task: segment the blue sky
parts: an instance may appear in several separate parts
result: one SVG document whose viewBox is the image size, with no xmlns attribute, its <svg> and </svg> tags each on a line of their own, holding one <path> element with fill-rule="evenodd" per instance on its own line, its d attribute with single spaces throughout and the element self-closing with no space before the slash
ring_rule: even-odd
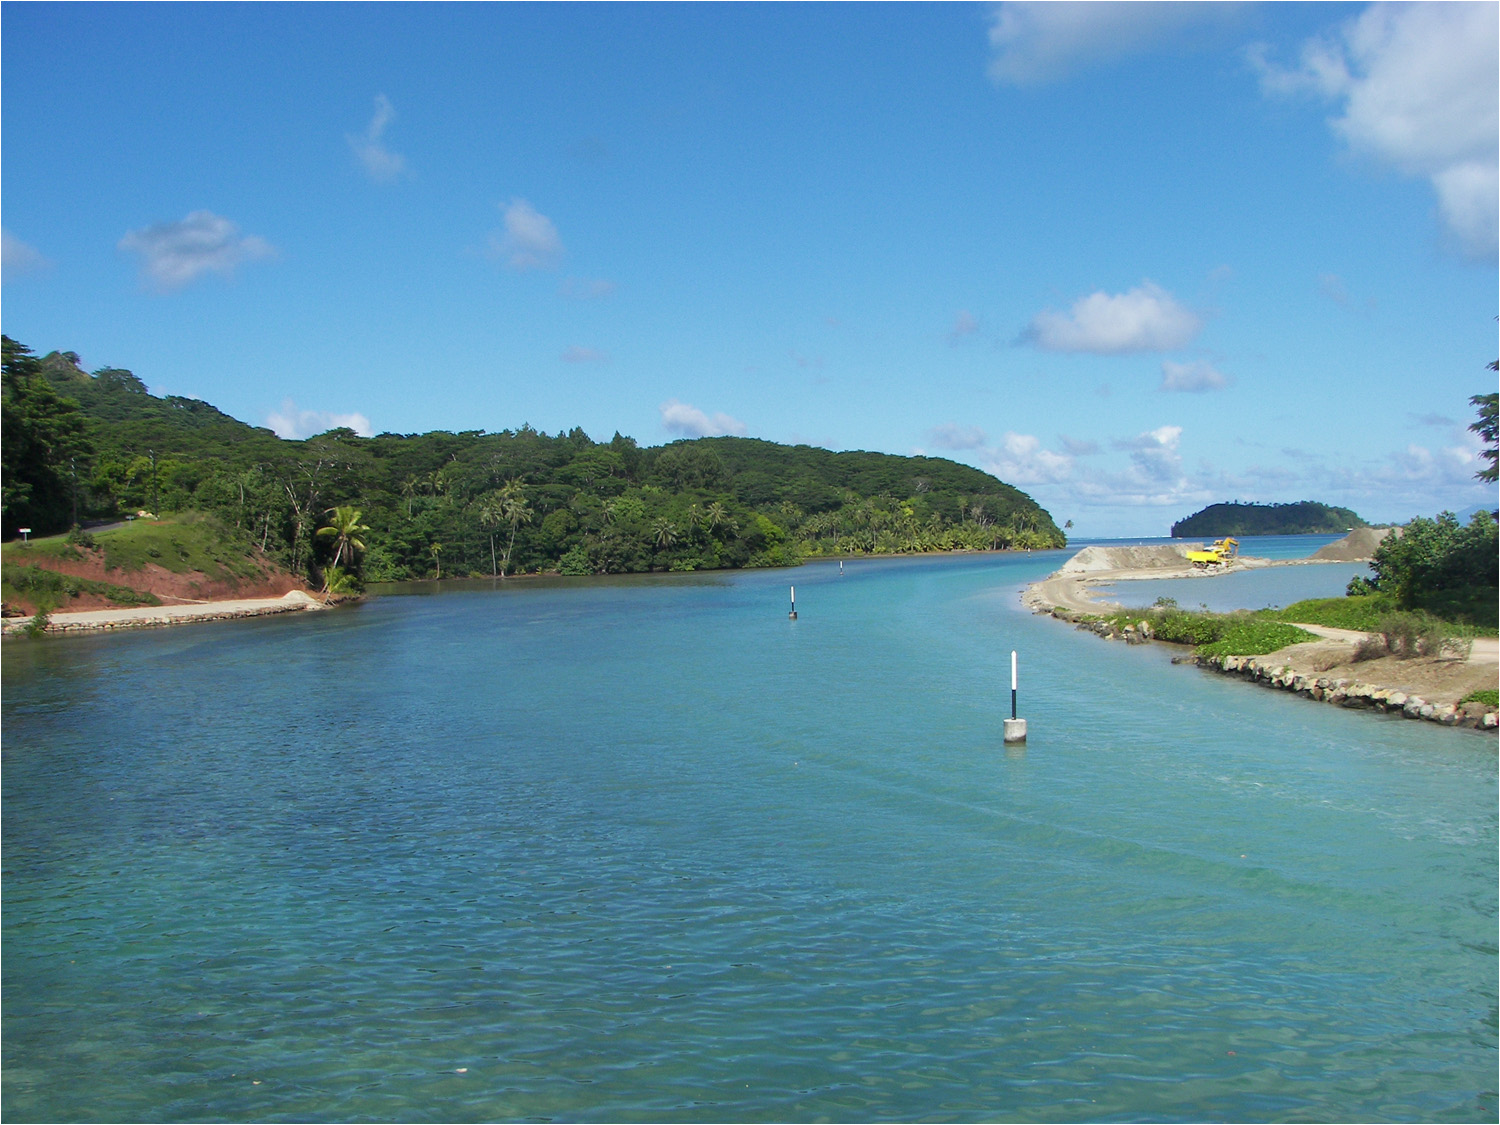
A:
<svg viewBox="0 0 1500 1125">
<path fill-rule="evenodd" d="M 246 421 L 300 437 L 343 423 L 363 432 L 580 427 L 602 441 L 618 430 L 647 445 L 707 433 L 955 458 L 1017 484 L 1082 536 L 1151 535 L 1215 500 L 1327 501 L 1383 521 L 1495 501 L 1480 484 L 1470 396 L 1493 390 L 1497 342 L 1497 4 L 1481 4 L 438 5 L 7 4 L 0 10 L 5 332 L 39 351 L 75 350 L 86 368 L 129 367 L 156 392 L 197 396 Z"/>
</svg>

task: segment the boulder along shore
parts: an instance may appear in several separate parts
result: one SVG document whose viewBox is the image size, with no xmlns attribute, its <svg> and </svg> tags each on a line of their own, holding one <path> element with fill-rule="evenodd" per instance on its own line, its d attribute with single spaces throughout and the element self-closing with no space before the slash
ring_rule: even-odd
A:
<svg viewBox="0 0 1500 1125">
<path fill-rule="evenodd" d="M 1475 690 L 1495 689 L 1500 668 L 1500 647 L 1495 638 L 1476 638 L 1465 657 L 1382 658 L 1357 662 L 1352 658 L 1363 633 L 1315 625 L 1300 625 L 1318 638 L 1261 656 L 1177 657 L 1174 662 L 1186 663 L 1321 702 L 1488 731 L 1500 729 L 1496 708 L 1483 704 L 1458 702 Z M 1361 529 L 1303 559 L 1279 561 L 1243 556 L 1211 570 L 1196 569 L 1185 557 L 1191 544 L 1083 548 L 1059 570 L 1026 588 L 1022 601 L 1033 610 L 1126 643 L 1147 643 L 1153 640 L 1148 615 L 1118 631 L 1097 617 L 1125 609 L 1102 599 L 1098 587 L 1124 581 L 1161 578 L 1211 578 L 1253 568 L 1368 560 L 1385 529 Z"/>
</svg>

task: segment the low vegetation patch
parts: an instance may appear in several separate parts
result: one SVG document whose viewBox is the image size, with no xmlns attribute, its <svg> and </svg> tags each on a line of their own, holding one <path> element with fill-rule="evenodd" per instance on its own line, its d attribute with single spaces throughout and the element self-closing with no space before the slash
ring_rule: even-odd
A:
<svg viewBox="0 0 1500 1125">
<path fill-rule="evenodd" d="M 1397 609 L 1393 596 L 1379 594 L 1366 594 L 1301 601 L 1272 612 L 1277 619 L 1290 623 L 1313 624 L 1365 632 L 1378 631 L 1382 618 Z"/>
<path fill-rule="evenodd" d="M 138 520 L 120 527 L 94 533 L 93 539 L 104 553 L 106 568 L 130 571 L 141 570 L 153 562 L 176 574 L 200 572 L 217 579 L 226 577 L 249 578 L 256 576 L 257 570 L 247 551 L 218 519 L 201 513 L 188 512 L 162 520 Z"/>
<path fill-rule="evenodd" d="M 1491 707 L 1500 707 L 1500 690 L 1492 689 L 1481 689 L 1470 693 L 1462 699 L 1459 703 L 1479 703 Z"/>
<path fill-rule="evenodd" d="M 1119 613 L 1098 620 L 1116 632 L 1123 633 L 1128 629 L 1161 641 L 1194 646 L 1196 655 L 1206 657 L 1233 655 L 1263 655 L 1300 642 L 1316 639 L 1313 635 L 1302 629 L 1262 612 L 1221 614 L 1204 611 L 1185 611 L 1169 599 L 1162 599 L 1150 610 Z"/>
<path fill-rule="evenodd" d="M 65 599 L 74 598 L 87 594 L 103 597 L 120 606 L 161 605 L 160 600 L 155 595 L 110 583 L 70 576 L 40 567 L 11 564 L 5 567 L 2 587 L 4 600 L 8 603 L 21 599 L 35 605 L 46 605 L 49 611 L 63 604 Z"/>
<path fill-rule="evenodd" d="M 1389 656 L 1405 659 L 1420 657 L 1442 657 L 1458 660 L 1467 659 L 1472 647 L 1473 632 L 1421 612 L 1391 612 L 1381 616 L 1375 628 L 1356 645 L 1353 659 L 1357 662 Z"/>
</svg>

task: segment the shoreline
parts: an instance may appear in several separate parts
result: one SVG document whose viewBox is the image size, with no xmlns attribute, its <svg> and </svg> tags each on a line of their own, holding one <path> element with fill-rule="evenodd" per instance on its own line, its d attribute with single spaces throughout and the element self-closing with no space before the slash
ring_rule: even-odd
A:
<svg viewBox="0 0 1500 1125">
<path fill-rule="evenodd" d="M 1435 667 L 1449 673 L 1459 665 L 1476 667 L 1475 677 L 1487 676 L 1486 685 L 1494 688 L 1500 665 L 1500 648 L 1494 638 L 1478 638 L 1464 661 L 1419 658 L 1406 662 L 1387 656 L 1358 667 L 1378 674 L 1393 685 L 1369 682 L 1353 674 L 1353 650 L 1363 633 L 1317 625 L 1299 625 L 1318 638 L 1259 656 L 1200 657 L 1188 654 L 1172 660 L 1302 696 L 1310 700 L 1489 732 L 1500 730 L 1500 714 L 1487 704 L 1457 702 L 1466 693 L 1416 687 L 1417 674 Z M 1318 559 L 1273 560 L 1242 558 L 1214 571 L 1201 571 L 1186 563 L 1179 567 L 1160 559 L 1145 566 L 1114 567 L 1075 565 L 1085 552 L 1081 552 L 1063 568 L 1027 586 L 1021 600 L 1031 610 L 1086 629 L 1101 614 L 1134 611 L 1103 599 L 1099 586 L 1124 581 L 1161 578 L 1213 578 L 1225 574 L 1266 567 L 1352 560 Z M 1126 633 L 1099 632 L 1106 639 L 1122 639 L 1129 643 L 1151 643 L 1150 630 L 1127 627 Z"/>
<path fill-rule="evenodd" d="M 327 610 L 331 605 L 301 590 L 293 590 L 278 598 L 233 599 L 182 604 L 49 613 L 44 633 L 48 635 L 91 633 L 121 629 L 163 627 L 200 622 L 229 620 L 297 612 Z M 24 634 L 35 618 L 21 615 L 0 622 L 0 632 L 7 638 Z"/>
</svg>

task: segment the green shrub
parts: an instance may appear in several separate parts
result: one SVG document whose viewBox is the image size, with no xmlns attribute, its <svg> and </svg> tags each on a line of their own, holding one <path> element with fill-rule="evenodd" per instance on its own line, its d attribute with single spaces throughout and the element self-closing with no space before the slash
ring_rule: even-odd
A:
<svg viewBox="0 0 1500 1125">
<path fill-rule="evenodd" d="M 589 575 L 593 573 L 593 568 L 587 551 L 582 545 L 577 545 L 562 555 L 559 564 L 559 571 L 562 575 L 577 576 Z"/>
<path fill-rule="evenodd" d="M 1480 511 L 1464 526 L 1450 512 L 1442 512 L 1436 519 L 1416 518 L 1381 541 L 1372 561 L 1373 580 L 1356 579 L 1350 583 L 1349 594 L 1364 594 L 1376 591 L 1392 596 L 1402 610 L 1424 610 L 1450 620 L 1468 621 L 1488 627 L 1496 620 L 1497 572 L 1497 524 L 1490 512 Z"/>
<path fill-rule="evenodd" d="M 1479 689 L 1464 697 L 1460 702 L 1463 703 L 1476 702 L 1492 707 L 1500 707 L 1500 690 L 1492 689 Z"/>
<path fill-rule="evenodd" d="M 1312 634 L 1293 625 L 1257 615 L 1229 617 L 1220 638 L 1211 643 L 1198 646 L 1197 655 L 1211 657 L 1231 655 L 1264 655 L 1297 643 L 1316 639 Z"/>
<path fill-rule="evenodd" d="M 1107 618 L 1117 630 L 1146 620 L 1154 638 L 1161 641 L 1194 646 L 1198 656 L 1260 655 L 1315 638 L 1304 630 L 1261 613 L 1223 614 L 1187 611 L 1159 604 L 1150 610 L 1115 614 Z"/>
</svg>

